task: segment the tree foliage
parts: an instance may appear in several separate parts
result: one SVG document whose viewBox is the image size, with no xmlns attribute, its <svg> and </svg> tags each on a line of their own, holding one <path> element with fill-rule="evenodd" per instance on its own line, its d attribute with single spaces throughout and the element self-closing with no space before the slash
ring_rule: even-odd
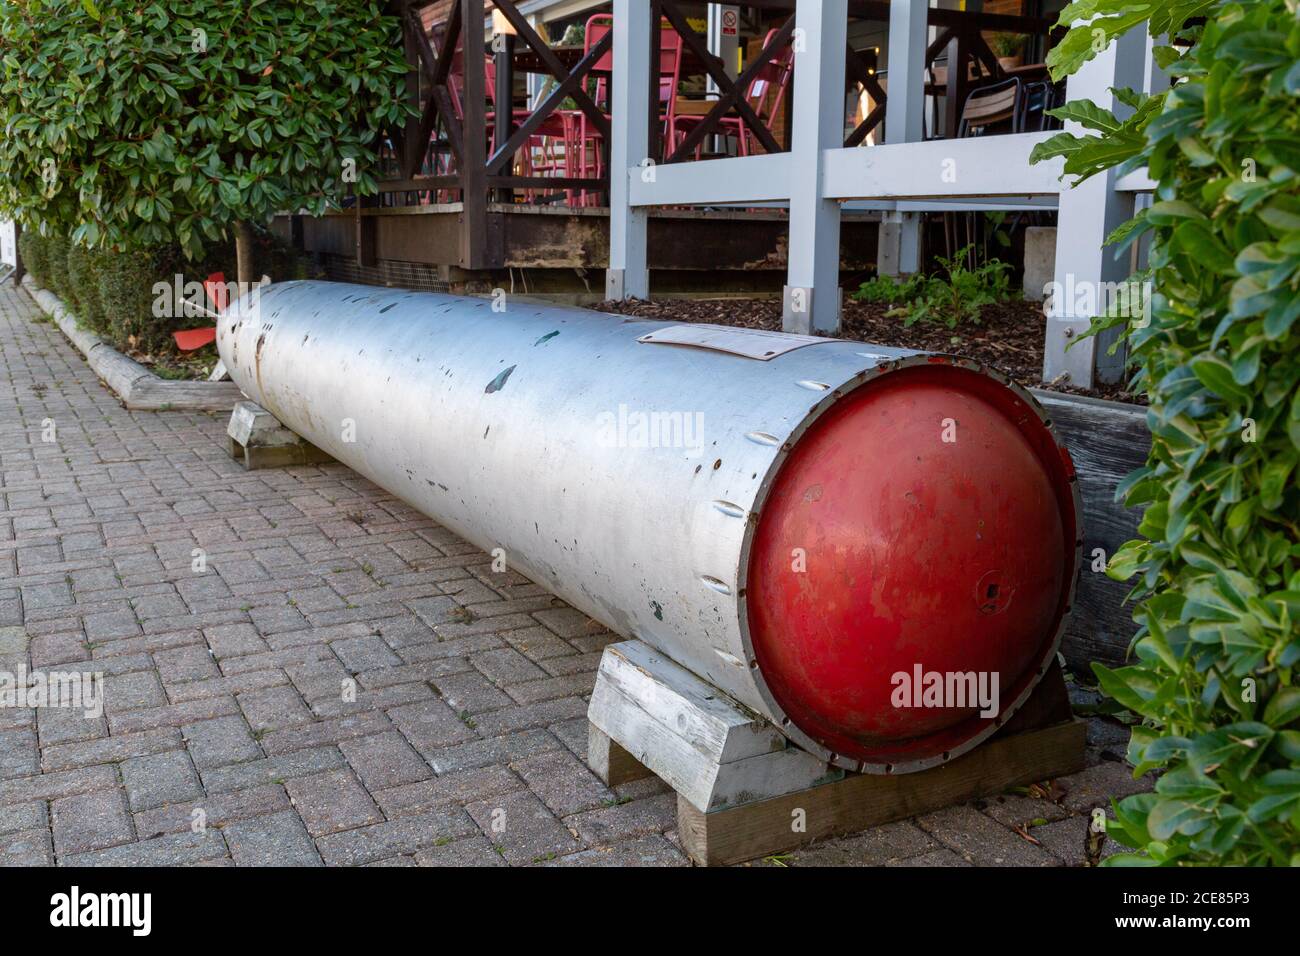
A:
<svg viewBox="0 0 1300 956">
<path fill-rule="evenodd" d="M 398 19 L 383 13 L 383 3 L 345 0 L 171 0 L 167 4 L 137 0 L 12 0 L 0 5 L 0 52 L 4 69 L 0 90 L 0 169 L 0 210 L 30 227 L 70 231 L 73 242 L 121 247 L 155 247 L 177 243 L 192 257 L 200 255 L 204 242 L 221 238 L 231 223 L 261 221 L 274 211 L 302 208 L 317 216 L 353 188 L 362 194 L 375 190 L 374 153 L 379 130 L 405 117 L 402 78 L 406 72 Z"/>
<path fill-rule="evenodd" d="M 1137 580 L 1133 663 L 1113 670 L 1095 666 L 1103 691 L 1144 719 L 1132 734 L 1129 753 L 1138 773 L 1162 768 L 1155 791 L 1117 803 L 1112 835 L 1145 853 L 1116 856 L 1115 864 L 1300 864 L 1300 566 L 1300 492 L 1295 481 L 1300 452 L 1300 189 L 1300 25 L 1294 0 L 1135 3 L 1124 0 L 1082 0 L 1062 12 L 1070 32 L 1048 59 L 1057 77 L 1072 72 L 1095 52 L 1095 45 L 1149 19 L 1157 55 L 1174 85 L 1156 96 L 1117 91 L 1131 115 L 1119 120 L 1090 103 L 1070 103 L 1058 113 L 1090 132 L 1058 134 L 1039 146 L 1034 157 L 1064 156 L 1066 174 L 1086 177 L 1102 170 L 1146 167 L 1156 184 L 1152 206 L 1110 237 L 1119 250 L 1149 232 L 1153 296 L 1149 321 L 1132 321 L 1123 330 L 1136 369 L 1135 386 L 1147 391 L 1153 445 L 1147 465 L 1124 480 L 1118 494 L 1144 512 L 1138 534 L 1110 562 L 1111 577 Z M 1094 324 L 1113 327 L 1131 321 L 1114 317 Z"/>
</svg>

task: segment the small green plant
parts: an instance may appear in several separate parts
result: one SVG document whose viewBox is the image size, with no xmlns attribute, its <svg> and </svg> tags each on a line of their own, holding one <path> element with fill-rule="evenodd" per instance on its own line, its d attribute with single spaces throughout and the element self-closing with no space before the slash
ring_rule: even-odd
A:
<svg viewBox="0 0 1300 956">
<path fill-rule="evenodd" d="M 1153 204 L 1110 236 L 1119 250 L 1150 233 L 1151 315 L 1116 315 L 1094 323 L 1088 334 L 1119 327 L 1137 371 L 1132 384 L 1147 391 L 1152 444 L 1147 464 L 1120 482 L 1116 494 L 1144 514 L 1137 535 L 1110 559 L 1108 573 L 1117 580 L 1134 579 L 1136 633 L 1128 666 L 1111 669 L 1093 664 L 1103 692 L 1142 719 L 1132 730 L 1128 754 L 1136 772 L 1163 771 L 1153 791 L 1118 801 L 1108 835 L 1141 853 L 1112 855 L 1105 865 L 1300 865 L 1300 487 L 1300 148 L 1300 29 L 1295 0 L 1239 2 L 1096 0 L 1067 6 L 1061 21 L 1071 29 L 1047 58 L 1056 80 L 1073 72 L 1114 37 L 1147 20 L 1156 62 L 1176 81 L 1170 89 L 1150 94 L 1116 90 L 1124 115 L 1118 118 L 1089 101 L 1072 102 L 1052 113 L 1091 132 L 1057 134 L 1034 148 L 1033 159 L 1062 156 L 1065 174 L 1083 178 L 1114 167 L 1120 173 L 1144 167 L 1156 185 Z"/>
<path fill-rule="evenodd" d="M 1011 265 L 997 260 L 990 260 L 972 269 L 966 266 L 971 250 L 968 246 L 950 258 L 936 257 L 943 275 L 917 273 L 900 280 L 885 276 L 878 276 L 862 284 L 854 298 L 866 302 L 893 305 L 888 315 L 903 317 L 905 326 L 910 326 L 919 321 L 941 323 L 952 329 L 965 322 L 979 323 L 983 307 L 1007 301 L 1011 296 L 1008 274 Z"/>
<path fill-rule="evenodd" d="M 996 57 L 1001 58 L 1013 57 L 1019 55 L 1024 47 L 1026 38 L 1024 35 L 1004 32 L 998 32 L 988 35 L 987 42 L 989 47 Z"/>
</svg>

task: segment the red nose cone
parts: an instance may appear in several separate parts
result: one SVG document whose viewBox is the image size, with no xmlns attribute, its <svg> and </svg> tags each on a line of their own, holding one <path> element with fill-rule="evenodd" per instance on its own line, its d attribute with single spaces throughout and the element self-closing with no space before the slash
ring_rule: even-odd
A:
<svg viewBox="0 0 1300 956">
<path fill-rule="evenodd" d="M 776 477 L 754 537 L 748 586 L 751 639 L 760 670 L 778 703 L 798 728 L 833 752 L 879 766 L 939 758 L 985 731 L 1010 705 L 1036 680 L 1050 655 L 1075 569 L 1074 514 L 1067 467 L 1043 423 L 1016 394 L 993 380 L 952 365 L 906 368 L 871 382 L 833 407 L 798 442 Z"/>
</svg>

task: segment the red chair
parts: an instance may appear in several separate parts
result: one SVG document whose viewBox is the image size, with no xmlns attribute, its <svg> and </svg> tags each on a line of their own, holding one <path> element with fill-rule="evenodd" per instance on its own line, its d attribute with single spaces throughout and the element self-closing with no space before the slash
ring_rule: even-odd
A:
<svg viewBox="0 0 1300 956">
<path fill-rule="evenodd" d="M 563 176 L 567 174 L 567 158 L 570 153 L 570 125 L 558 110 L 546 118 L 521 149 L 520 175 L 531 176 L 540 173 L 544 175 Z M 494 152 L 500 145 L 497 141 L 495 118 L 496 110 L 496 86 L 495 61 L 490 56 L 485 59 L 485 83 L 490 107 L 485 118 L 490 137 L 490 151 Z M 512 115 L 516 127 L 524 122 L 534 112 L 527 108 L 514 108 Z M 541 191 L 536 189 L 527 189 L 524 194 L 525 201 L 535 200 Z"/>
<path fill-rule="evenodd" d="M 775 52 L 752 79 L 746 92 L 746 99 L 767 129 L 772 132 L 775 119 L 779 115 L 793 75 L 794 46 L 788 42 L 783 49 Z M 737 140 L 739 155 L 746 156 L 763 151 L 757 138 L 739 116 L 724 116 L 718 125 L 723 134 Z M 669 122 L 669 141 L 674 150 L 705 117 L 693 115 L 677 115 Z M 772 29 L 764 39 L 762 49 L 766 49 L 778 31 Z M 695 157 L 700 158 L 702 147 L 697 147 Z"/>
<path fill-rule="evenodd" d="M 680 36 L 664 19 L 661 23 L 659 74 L 659 105 L 665 136 L 672 125 L 675 115 L 676 94 L 681 74 L 683 44 Z M 563 111 L 571 129 L 570 139 L 576 154 L 570 166 L 571 174 L 583 178 L 603 176 L 602 136 L 582 110 Z M 613 57 L 611 51 L 597 60 L 591 71 L 596 74 L 594 102 L 609 119 L 608 77 L 612 72 Z M 613 27 L 613 17 L 608 14 L 595 14 L 587 21 L 584 34 L 584 52 L 589 52 Z M 576 198 L 576 205 L 594 205 L 598 203 L 598 193 L 585 191 Z"/>
</svg>

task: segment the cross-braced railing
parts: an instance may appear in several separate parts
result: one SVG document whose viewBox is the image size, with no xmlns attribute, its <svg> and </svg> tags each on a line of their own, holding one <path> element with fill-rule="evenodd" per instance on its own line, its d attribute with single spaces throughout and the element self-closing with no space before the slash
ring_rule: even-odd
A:
<svg viewBox="0 0 1300 956">
<path fill-rule="evenodd" d="M 486 263 L 488 202 L 493 198 L 509 200 L 517 189 L 542 194 L 569 190 L 608 191 L 608 162 L 600 163 L 598 176 L 532 175 L 516 171 L 516 158 L 567 100 L 574 102 L 607 150 L 610 136 L 610 121 L 584 88 L 595 64 L 609 53 L 613 38 L 607 34 L 570 67 L 562 61 L 518 9 L 516 0 L 495 0 L 492 4 L 515 32 L 508 42 L 494 43 L 490 51 L 482 39 L 488 4 L 483 0 L 456 0 L 448 6 L 445 20 L 428 27 L 421 15 L 429 0 L 394 0 L 389 9 L 400 17 L 410 70 L 407 79 L 408 100 L 419 110 L 403 127 L 388 132 L 395 174 L 380 181 L 381 204 L 395 205 L 456 200 L 462 204 L 461 267 L 480 268 Z M 525 116 L 517 118 L 511 95 L 517 39 L 555 82 L 549 93 Z M 487 78 L 489 56 L 496 75 L 491 104 Z"/>
</svg>

